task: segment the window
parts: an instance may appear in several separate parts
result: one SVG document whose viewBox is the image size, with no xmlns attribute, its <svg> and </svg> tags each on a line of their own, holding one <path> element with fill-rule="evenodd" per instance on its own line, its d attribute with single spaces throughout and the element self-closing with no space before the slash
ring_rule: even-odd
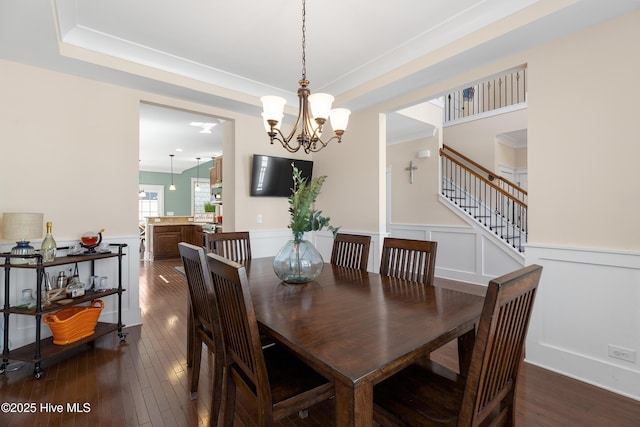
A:
<svg viewBox="0 0 640 427">
<path fill-rule="evenodd" d="M 211 201 L 210 186 L 210 180 L 192 178 L 191 182 L 192 192 L 192 215 L 196 213 L 205 213 L 204 204 Z M 199 189 L 196 189 L 196 183 L 199 183 Z"/>
<path fill-rule="evenodd" d="M 164 186 L 156 185 L 147 185 L 139 184 L 139 223 L 144 223 L 146 217 L 155 216 L 164 216 Z"/>
</svg>

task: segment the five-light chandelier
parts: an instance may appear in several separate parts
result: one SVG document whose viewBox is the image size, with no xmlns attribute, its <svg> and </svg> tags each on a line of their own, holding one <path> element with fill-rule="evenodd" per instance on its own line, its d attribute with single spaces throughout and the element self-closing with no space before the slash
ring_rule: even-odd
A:
<svg viewBox="0 0 640 427">
<path fill-rule="evenodd" d="M 290 152 L 296 152 L 302 147 L 306 153 L 316 152 L 327 146 L 329 142 L 336 138 L 339 144 L 348 124 L 350 110 L 343 108 L 331 109 L 334 97 L 328 94 L 322 93 L 311 94 L 309 87 L 309 82 L 306 78 L 306 1 L 302 0 L 302 78 L 299 82 L 300 87 L 298 88 L 299 108 L 297 119 L 294 127 L 286 137 L 282 132 L 280 128 L 284 114 L 286 99 L 276 96 L 264 96 L 260 99 L 263 104 L 263 116 L 265 128 L 272 144 L 277 140 Z M 335 135 L 326 141 L 320 138 L 327 118 L 329 118 Z"/>
</svg>

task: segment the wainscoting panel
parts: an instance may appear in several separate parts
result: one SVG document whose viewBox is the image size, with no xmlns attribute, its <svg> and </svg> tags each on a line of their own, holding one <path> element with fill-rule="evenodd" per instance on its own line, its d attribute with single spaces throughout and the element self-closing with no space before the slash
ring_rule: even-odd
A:
<svg viewBox="0 0 640 427">
<path fill-rule="evenodd" d="M 435 241 L 438 243 L 436 260 L 436 264 L 438 276 L 443 276 L 445 271 L 452 275 L 457 274 L 475 275 L 478 270 L 478 261 L 480 258 L 478 255 L 478 235 L 471 230 L 464 228 L 460 229 L 452 228 L 447 229 L 433 229 L 429 234 L 428 240 Z"/>
<path fill-rule="evenodd" d="M 278 252 L 292 236 L 291 231 L 287 230 L 255 231 L 250 232 L 252 251 L 252 258 L 270 257 L 275 256 Z M 325 230 L 306 234 L 304 238 L 311 241 L 321 254 L 325 262 L 330 261 L 333 244 L 333 235 L 330 231 Z M 379 271 L 379 266 L 382 243 L 384 235 L 379 235 L 358 231 L 341 230 L 341 232 L 355 234 L 370 235 L 372 239 L 370 249 L 368 271 L 376 272 Z"/>
<path fill-rule="evenodd" d="M 292 234 L 290 230 L 286 229 L 284 230 L 254 231 L 250 231 L 250 235 L 252 255 L 253 258 L 274 257 L 278 252 L 286 243 L 287 241 L 292 239 Z"/>
<path fill-rule="evenodd" d="M 482 273 L 484 278 L 494 278 L 523 267 L 524 260 L 520 254 L 513 256 L 513 252 L 510 248 L 505 251 L 505 245 L 501 240 L 490 238 L 485 234 L 481 234 L 481 238 L 482 247 L 481 251 L 482 261 Z"/>
<path fill-rule="evenodd" d="M 443 277 L 478 284 L 486 286 L 491 279 L 523 267 L 524 258 L 496 240 L 487 235 L 485 231 L 478 227 L 450 226 L 418 224 L 390 224 L 390 237 L 417 239 L 425 239 L 439 242 L 436 260 L 436 276 Z"/>
<path fill-rule="evenodd" d="M 527 340 L 527 361 L 540 366 L 635 399 L 640 401 L 640 254 L 535 245 L 526 247 L 526 264 L 541 264 L 544 268 Z M 635 361 L 623 360 L 609 356 L 609 345 L 626 349 L 634 355 Z"/>
</svg>

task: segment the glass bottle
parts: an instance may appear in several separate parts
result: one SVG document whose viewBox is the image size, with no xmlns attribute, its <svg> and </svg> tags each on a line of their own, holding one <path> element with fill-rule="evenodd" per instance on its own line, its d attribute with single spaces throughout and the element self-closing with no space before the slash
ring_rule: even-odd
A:
<svg viewBox="0 0 640 427">
<path fill-rule="evenodd" d="M 50 262 L 55 260 L 55 256 L 57 248 L 56 243 L 52 235 L 52 222 L 46 222 L 46 234 L 41 246 L 41 253 L 43 257 L 43 262 Z"/>
</svg>

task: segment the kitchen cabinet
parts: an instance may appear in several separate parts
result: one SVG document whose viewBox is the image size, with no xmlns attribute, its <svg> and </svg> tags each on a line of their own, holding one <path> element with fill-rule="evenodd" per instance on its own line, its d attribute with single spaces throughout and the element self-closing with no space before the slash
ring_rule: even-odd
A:
<svg viewBox="0 0 640 427">
<path fill-rule="evenodd" d="M 218 156 L 213 158 L 213 165 L 210 169 L 210 185 L 214 186 L 215 185 L 221 185 L 223 177 L 222 170 L 222 156 Z"/>
<path fill-rule="evenodd" d="M 81 345 L 92 342 L 98 338 L 113 332 L 117 331 L 121 341 L 125 341 L 127 333 L 122 331 L 123 327 L 122 320 L 122 268 L 123 249 L 127 244 L 112 244 L 109 246 L 117 248 L 117 252 L 100 253 L 58 257 L 53 261 L 44 263 L 41 254 L 27 255 L 20 255 L 21 258 L 31 258 L 37 263 L 33 264 L 11 264 L 10 259 L 18 255 L 0 254 L 4 259 L 4 304 L 2 310 L 4 323 L 3 334 L 3 346 L 2 361 L 0 365 L 0 374 L 4 373 L 10 360 L 15 360 L 34 363 L 34 377 L 39 380 L 43 374 L 41 367 L 41 362 L 49 359 L 58 358 L 65 353 Z M 90 262 L 90 276 L 95 275 L 95 265 L 96 261 L 105 262 L 109 259 L 116 259 L 118 263 L 117 287 L 103 290 L 86 290 L 84 295 L 73 298 L 66 304 L 61 304 L 54 301 L 49 305 L 43 306 L 42 295 L 43 284 L 46 268 L 50 267 Z M 60 345 L 53 343 L 53 337 L 41 339 L 41 332 L 43 315 L 56 312 L 62 309 L 105 298 L 117 294 L 117 323 L 97 322 L 93 334 L 71 343 Z M 16 269 L 25 269 L 33 271 L 36 284 L 36 300 L 35 307 L 13 306 L 9 302 L 11 281 L 11 272 Z M 9 318 L 16 315 L 30 316 L 35 319 L 36 326 L 35 333 L 35 342 L 15 349 L 9 349 Z"/>
<path fill-rule="evenodd" d="M 175 225 L 159 225 L 149 224 L 148 228 L 150 229 L 146 236 L 149 240 L 150 260 L 178 258 L 179 254 L 178 243 L 185 242 L 201 246 L 202 236 L 198 236 L 196 228 L 200 226 L 195 224 Z"/>
<path fill-rule="evenodd" d="M 197 246 L 204 246 L 204 236 L 203 227 L 200 225 L 196 225 L 193 227 L 194 229 L 193 244 Z"/>
</svg>

